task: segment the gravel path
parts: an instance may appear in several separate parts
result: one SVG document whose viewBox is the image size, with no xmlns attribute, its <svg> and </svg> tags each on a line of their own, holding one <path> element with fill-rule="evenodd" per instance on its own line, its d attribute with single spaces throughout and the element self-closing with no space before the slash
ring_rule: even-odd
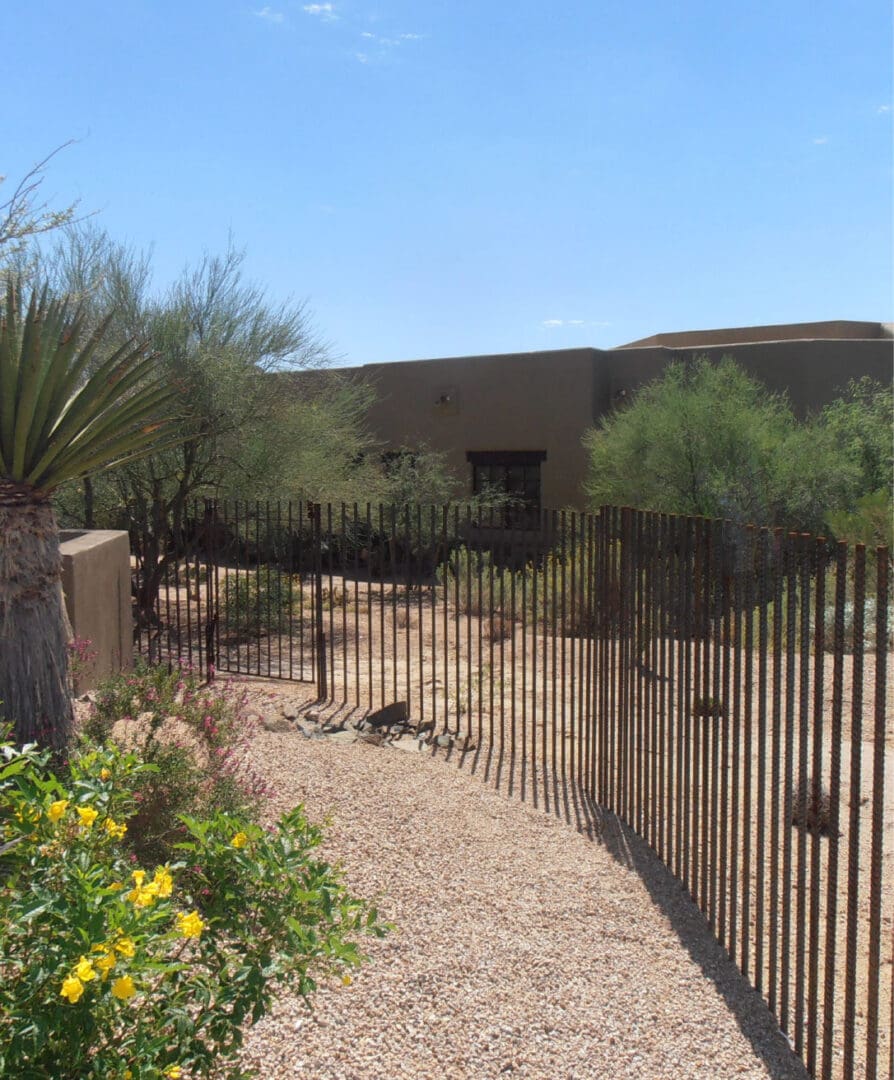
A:
<svg viewBox="0 0 894 1080">
<path fill-rule="evenodd" d="M 312 1015 L 299 1000 L 284 994 L 273 1012 L 248 1034 L 244 1058 L 266 1077 L 317 1080 L 487 1080 L 506 1077 L 528 1080 L 571 1080 L 752 1077 L 805 1078 L 805 1072 L 778 1031 L 759 996 L 734 969 L 687 897 L 641 841 L 611 818 L 577 806 L 585 831 L 500 793 L 439 757 L 371 746 L 308 740 L 295 733 L 262 732 L 253 751 L 278 792 L 271 814 L 303 801 L 314 819 L 332 816 L 326 855 L 343 862 L 351 889 L 367 897 L 381 895 L 380 911 L 400 929 L 366 948 L 371 958 L 348 987 L 322 986 Z"/>
</svg>

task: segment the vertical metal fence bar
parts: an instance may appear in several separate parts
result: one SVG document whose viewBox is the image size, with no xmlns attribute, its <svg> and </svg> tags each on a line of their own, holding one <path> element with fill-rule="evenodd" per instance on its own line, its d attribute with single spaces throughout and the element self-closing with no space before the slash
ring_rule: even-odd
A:
<svg viewBox="0 0 894 1080">
<path fill-rule="evenodd" d="M 446 571 L 448 556 L 449 507 L 445 504 L 441 511 L 441 533 L 440 546 L 435 559 L 435 576 L 432 588 L 437 595 L 437 578 L 438 568 L 443 566 L 443 592 L 441 597 L 442 611 L 443 657 L 443 687 L 444 727 L 445 731 L 451 727 L 449 714 L 450 686 L 449 623 L 449 578 Z"/>
<path fill-rule="evenodd" d="M 806 799 L 809 779 L 808 768 L 809 748 L 811 623 L 810 619 L 812 552 L 809 536 L 801 534 L 797 545 L 799 578 L 800 620 L 798 635 L 799 654 L 798 743 L 798 774 L 795 796 L 801 807 Z M 796 1052 L 803 1058 L 804 1054 L 806 991 L 806 942 L 808 926 L 807 903 L 809 888 L 818 889 L 817 879 L 808 880 L 808 865 L 807 860 L 809 833 L 805 814 L 800 813 L 800 824 L 796 837 L 797 849 L 795 935 L 794 955 L 795 963 L 795 979 L 794 1000 L 795 1004 L 794 1035 Z"/>
<path fill-rule="evenodd" d="M 358 502 L 353 502 L 352 507 L 351 538 L 351 546 L 353 550 L 353 590 L 354 600 L 353 635 L 355 707 L 360 708 L 361 700 L 360 626 L 361 615 L 360 598 L 360 567 L 361 531 Z"/>
<path fill-rule="evenodd" d="M 671 857 L 671 833 L 673 822 L 672 759 L 671 754 L 673 741 L 670 722 L 673 705 L 673 648 L 669 617 L 668 587 L 673 563 L 673 545 L 670 530 L 671 519 L 665 514 L 659 514 L 657 518 L 658 526 L 658 550 L 660 554 L 657 603 L 658 609 L 658 640 L 656 658 L 653 668 L 658 687 L 657 785 L 658 801 L 661 811 L 658 833 L 658 852 L 665 864 L 669 865 Z"/>
<path fill-rule="evenodd" d="M 798 535 L 790 532 L 784 541 L 787 555 L 785 571 L 785 686 L 784 733 L 784 762 L 781 813 L 782 845 L 783 849 L 781 891 L 780 984 L 780 999 L 778 1015 L 781 1029 L 792 1035 L 789 1017 L 791 961 L 791 938 L 793 847 L 792 815 L 796 718 L 795 704 L 797 615 L 799 606 L 797 568 L 798 558 Z"/>
<path fill-rule="evenodd" d="M 847 839 L 848 857 L 845 979 L 844 1042 L 844 1078 L 848 1080 L 854 1075 L 856 1043 L 856 1022 L 858 979 L 858 931 L 860 888 L 860 846 L 862 786 L 862 727 L 864 660 L 865 585 L 866 554 L 864 545 L 858 543 L 854 548 L 852 695 L 850 743 L 850 783 L 849 787 L 850 809 Z"/>
<path fill-rule="evenodd" d="M 879 1014 L 882 955 L 881 951 L 883 863 L 886 832 L 884 813 L 885 796 L 887 659 L 888 653 L 888 578 L 890 554 L 887 548 L 879 547 L 875 550 L 876 568 L 875 592 L 876 614 L 875 637 L 875 666 L 871 846 L 869 885 L 868 987 L 866 1013 L 866 1080 L 876 1080 L 878 1072 Z M 889 1066 L 894 1070 L 894 1023 L 888 1033 Z M 894 953 L 890 959 L 894 973 Z"/>
<path fill-rule="evenodd" d="M 829 842 L 826 908 L 826 935 L 824 955 L 823 1021 L 821 1071 L 821 1080 L 831 1080 L 832 1076 L 835 1036 L 836 970 L 838 895 L 838 880 L 840 849 L 839 838 L 841 797 L 843 718 L 843 684 L 847 555 L 847 544 L 839 543 L 836 550 L 835 567 L 835 581 L 830 781 Z"/>
<path fill-rule="evenodd" d="M 437 734 L 438 710 L 438 696 L 437 635 L 438 623 L 436 606 L 437 596 L 437 590 L 432 586 L 430 590 L 431 606 L 431 630 L 430 634 L 431 648 L 431 672 L 430 683 L 432 687 L 432 715 L 433 731 Z M 429 508 L 428 523 L 428 534 L 422 546 L 423 553 L 431 550 L 434 558 L 436 523 L 436 509 L 432 504 Z M 421 580 L 425 580 L 426 572 L 423 558 Z M 423 679 L 420 686 L 420 694 L 424 693 L 425 680 Z M 446 717 L 443 730 L 446 730 Z"/>
<path fill-rule="evenodd" d="M 634 808 L 633 820 L 637 833 L 643 837 L 647 828 L 648 810 L 644 794 L 647 765 L 647 750 L 645 734 L 645 712 L 643 696 L 642 650 L 645 638 L 644 621 L 646 616 L 645 603 L 645 583 L 648 571 L 648 563 L 645 551 L 644 531 L 645 515 L 639 511 L 634 514 L 634 575 L 632 579 L 634 591 L 634 613 L 630 679 L 632 704 L 631 731 L 635 743 L 633 776 Z"/>
<path fill-rule="evenodd" d="M 494 510 L 491 506 L 489 518 L 487 554 L 487 603 L 482 613 L 482 620 L 486 620 L 485 634 L 487 647 L 486 692 L 482 687 L 482 694 L 487 700 L 487 704 L 490 745 L 493 749 L 495 742 L 495 684 L 494 643 L 495 629 L 494 581 L 496 549 L 496 536 L 498 527 L 495 523 Z M 484 668 L 482 668 L 480 683 L 485 683 Z"/>
<path fill-rule="evenodd" d="M 703 844 L 704 824 L 702 815 L 704 778 L 702 725 L 701 708 L 706 701 L 707 663 L 705 652 L 706 634 L 705 619 L 708 582 L 706 575 L 709 562 L 705 542 L 705 519 L 697 518 L 693 521 L 694 543 L 693 549 L 694 565 L 693 595 L 695 607 L 693 615 L 692 640 L 693 661 L 691 689 L 686 702 L 691 740 L 692 771 L 690 792 L 691 804 L 691 894 L 702 911 L 705 909 L 702 871 L 706 861 Z"/>
<path fill-rule="evenodd" d="M 725 905 L 723 899 L 726 886 L 725 838 L 726 832 L 726 786 L 727 782 L 726 761 L 726 739 L 728 696 L 722 692 L 721 686 L 725 663 L 722 639 L 725 622 L 724 525 L 723 521 L 714 521 L 711 525 L 710 537 L 712 558 L 711 567 L 712 589 L 710 606 L 712 627 L 711 652 L 711 695 L 715 705 L 710 721 L 711 735 L 711 795 L 709 859 L 710 863 L 708 908 L 710 923 L 722 944 L 724 940 Z M 722 906 L 723 916 L 718 915 Z"/>
<path fill-rule="evenodd" d="M 814 541 L 812 553 L 814 562 L 815 580 L 813 643 L 814 648 L 813 731 L 810 788 L 805 794 L 815 807 L 819 807 L 823 789 L 823 746 L 825 647 L 825 585 L 827 557 L 825 540 L 819 538 Z M 820 815 L 815 813 L 811 829 L 810 875 L 811 887 L 810 893 L 807 986 L 807 1030 L 806 1061 L 808 1072 L 815 1076 L 817 1064 L 819 1020 L 818 996 L 819 992 L 820 919 L 820 903 L 822 887 L 821 866 Z"/>
<path fill-rule="evenodd" d="M 686 702 L 689 695 L 687 682 L 688 676 L 687 655 L 689 650 L 687 610 L 691 592 L 685 587 L 689 556 L 688 543 L 688 522 L 683 518 L 674 518 L 675 571 L 670 590 L 674 597 L 675 673 L 676 679 L 674 699 L 675 711 L 671 718 L 673 737 L 675 805 L 674 809 L 675 829 L 673 840 L 674 858 L 673 873 L 683 884 L 687 884 L 689 863 L 687 851 L 688 831 L 686 825 L 686 817 L 688 810 L 686 750 Z"/>
<path fill-rule="evenodd" d="M 742 952 L 741 969 L 747 977 L 754 958 L 750 926 L 752 906 L 752 848 L 753 728 L 754 644 L 754 614 L 755 580 L 759 565 L 756 532 L 750 525 L 746 530 L 747 540 L 747 574 L 744 591 L 744 677 L 743 772 L 743 833 L 742 856 L 741 938 Z M 756 985 L 755 978 L 751 978 L 752 984 Z"/>
<path fill-rule="evenodd" d="M 414 584 L 417 590 L 417 624 L 418 664 L 417 685 L 419 705 L 420 722 L 425 723 L 425 694 L 424 689 L 426 681 L 424 642 L 425 609 L 423 584 L 424 580 L 424 554 L 425 548 L 423 534 L 423 525 L 422 506 L 416 506 L 416 530 L 415 534 L 416 552 L 414 579 Z"/>
<path fill-rule="evenodd" d="M 725 700 L 732 703 L 732 714 L 728 706 L 724 713 L 730 720 L 728 738 L 730 745 L 731 792 L 730 803 L 730 857 L 729 870 L 728 953 L 735 962 L 738 958 L 739 872 L 739 853 L 745 837 L 740 837 L 740 783 L 744 744 L 742 736 L 742 661 L 744 645 L 743 637 L 744 577 L 751 572 L 748 543 L 739 527 L 735 531 L 735 548 L 733 556 L 730 628 L 725 649 Z M 750 822 L 745 821 L 742 834 L 750 829 Z"/>
<path fill-rule="evenodd" d="M 569 537 L 568 606 L 568 623 L 565 629 L 565 636 L 568 640 L 569 646 L 568 668 L 569 675 L 568 778 L 577 780 L 579 752 L 578 741 L 577 688 L 577 644 L 579 634 L 577 595 L 577 563 L 579 555 L 577 536 L 577 514 L 572 510 L 568 520 L 570 532 Z"/>
<path fill-rule="evenodd" d="M 765 835 L 767 804 L 767 693 L 768 689 L 767 666 L 769 647 L 768 605 L 772 594 L 770 583 L 769 552 L 769 535 L 766 529 L 761 529 L 759 535 L 758 606 L 758 725 L 757 800 L 757 827 L 755 845 L 756 868 L 755 903 L 756 926 L 754 948 L 754 985 L 763 994 L 768 984 L 764 966 L 764 948 L 766 860 Z"/>
<path fill-rule="evenodd" d="M 680 846 L 682 850 L 681 881 L 694 896 L 694 884 L 689 872 L 692 861 L 691 843 L 692 837 L 691 824 L 692 782 L 691 759 L 692 694 L 693 686 L 692 663 L 692 650 L 694 585 L 688 586 L 693 558 L 694 520 L 684 518 L 681 522 L 683 532 L 680 574 L 680 595 L 682 606 L 682 669 L 679 687 L 678 711 L 682 805 L 678 818 L 681 826 Z"/>
<path fill-rule="evenodd" d="M 378 648 L 380 663 L 379 667 L 381 700 L 383 707 L 388 701 L 389 694 L 386 685 L 386 655 L 388 642 L 386 636 L 386 599 L 385 592 L 387 569 L 387 535 L 385 529 L 385 509 L 383 504 L 379 503 L 378 508 L 378 553 L 377 557 L 379 580 L 379 639 Z"/>
</svg>

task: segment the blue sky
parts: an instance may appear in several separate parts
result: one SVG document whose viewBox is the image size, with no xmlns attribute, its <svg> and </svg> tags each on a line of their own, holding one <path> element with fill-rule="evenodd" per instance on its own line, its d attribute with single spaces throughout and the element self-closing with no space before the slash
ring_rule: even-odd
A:
<svg viewBox="0 0 894 1080">
<path fill-rule="evenodd" d="M 168 0 L 3 0 L 6 105 L 0 140 L 0 172 L 14 180 L 57 144 L 77 139 L 49 168 L 44 192 L 60 203 L 77 198 L 115 238 L 153 249 L 159 288 L 207 251 L 224 249 L 229 231 L 248 252 L 247 271 L 276 298 L 305 298 L 336 359 L 348 364 L 460 354 L 620 344 L 658 331 L 836 318 L 892 319 L 892 25 L 888 0 L 700 0 L 474 3 L 463 0 L 333 0 L 329 3 Z"/>
</svg>

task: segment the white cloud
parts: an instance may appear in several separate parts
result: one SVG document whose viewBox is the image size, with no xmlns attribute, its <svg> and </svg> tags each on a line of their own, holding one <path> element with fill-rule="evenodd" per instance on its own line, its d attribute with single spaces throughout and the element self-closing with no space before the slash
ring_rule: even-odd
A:
<svg viewBox="0 0 894 1080">
<path fill-rule="evenodd" d="M 424 35 L 415 33 L 403 33 L 398 36 L 402 40 L 421 40 Z"/>
<path fill-rule="evenodd" d="M 554 319 L 541 320 L 541 325 L 546 328 L 577 327 L 583 326 L 598 327 L 607 327 L 613 325 L 607 321 L 601 321 L 577 319 Z"/>
<path fill-rule="evenodd" d="M 882 114 L 889 113 L 892 107 L 890 104 L 884 104 L 879 106 L 877 110 L 877 114 Z"/>
<path fill-rule="evenodd" d="M 354 54 L 358 61 L 363 64 L 367 64 L 369 61 L 369 57 L 364 53 L 358 52 Z"/>
<path fill-rule="evenodd" d="M 367 31 L 361 32 L 361 37 L 368 39 L 375 39 L 376 35 Z"/>
<path fill-rule="evenodd" d="M 828 136 L 820 136 L 822 137 L 817 137 L 812 140 L 815 145 L 826 145 L 829 141 Z"/>
<path fill-rule="evenodd" d="M 260 10 L 254 12 L 255 16 L 266 21 L 279 24 L 283 22 L 285 18 L 284 13 L 273 10 L 270 6 L 265 6 Z"/>
<path fill-rule="evenodd" d="M 318 16 L 326 20 L 333 20 L 338 17 L 334 12 L 334 7 L 332 3 L 312 3 L 303 6 L 304 12 L 310 15 Z"/>
</svg>

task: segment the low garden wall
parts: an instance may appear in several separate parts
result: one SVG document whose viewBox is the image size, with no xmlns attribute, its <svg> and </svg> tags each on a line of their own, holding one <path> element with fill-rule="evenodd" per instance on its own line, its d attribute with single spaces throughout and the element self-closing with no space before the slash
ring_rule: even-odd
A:
<svg viewBox="0 0 894 1080">
<path fill-rule="evenodd" d="M 75 641 L 80 643 L 89 642 L 89 646 L 84 646 L 80 657 L 76 655 L 73 665 L 75 691 L 82 693 L 92 688 L 107 675 L 133 667 L 133 655 L 129 539 L 126 531 L 100 530 L 71 530 L 61 532 L 62 582 L 67 612 Z"/>
</svg>

